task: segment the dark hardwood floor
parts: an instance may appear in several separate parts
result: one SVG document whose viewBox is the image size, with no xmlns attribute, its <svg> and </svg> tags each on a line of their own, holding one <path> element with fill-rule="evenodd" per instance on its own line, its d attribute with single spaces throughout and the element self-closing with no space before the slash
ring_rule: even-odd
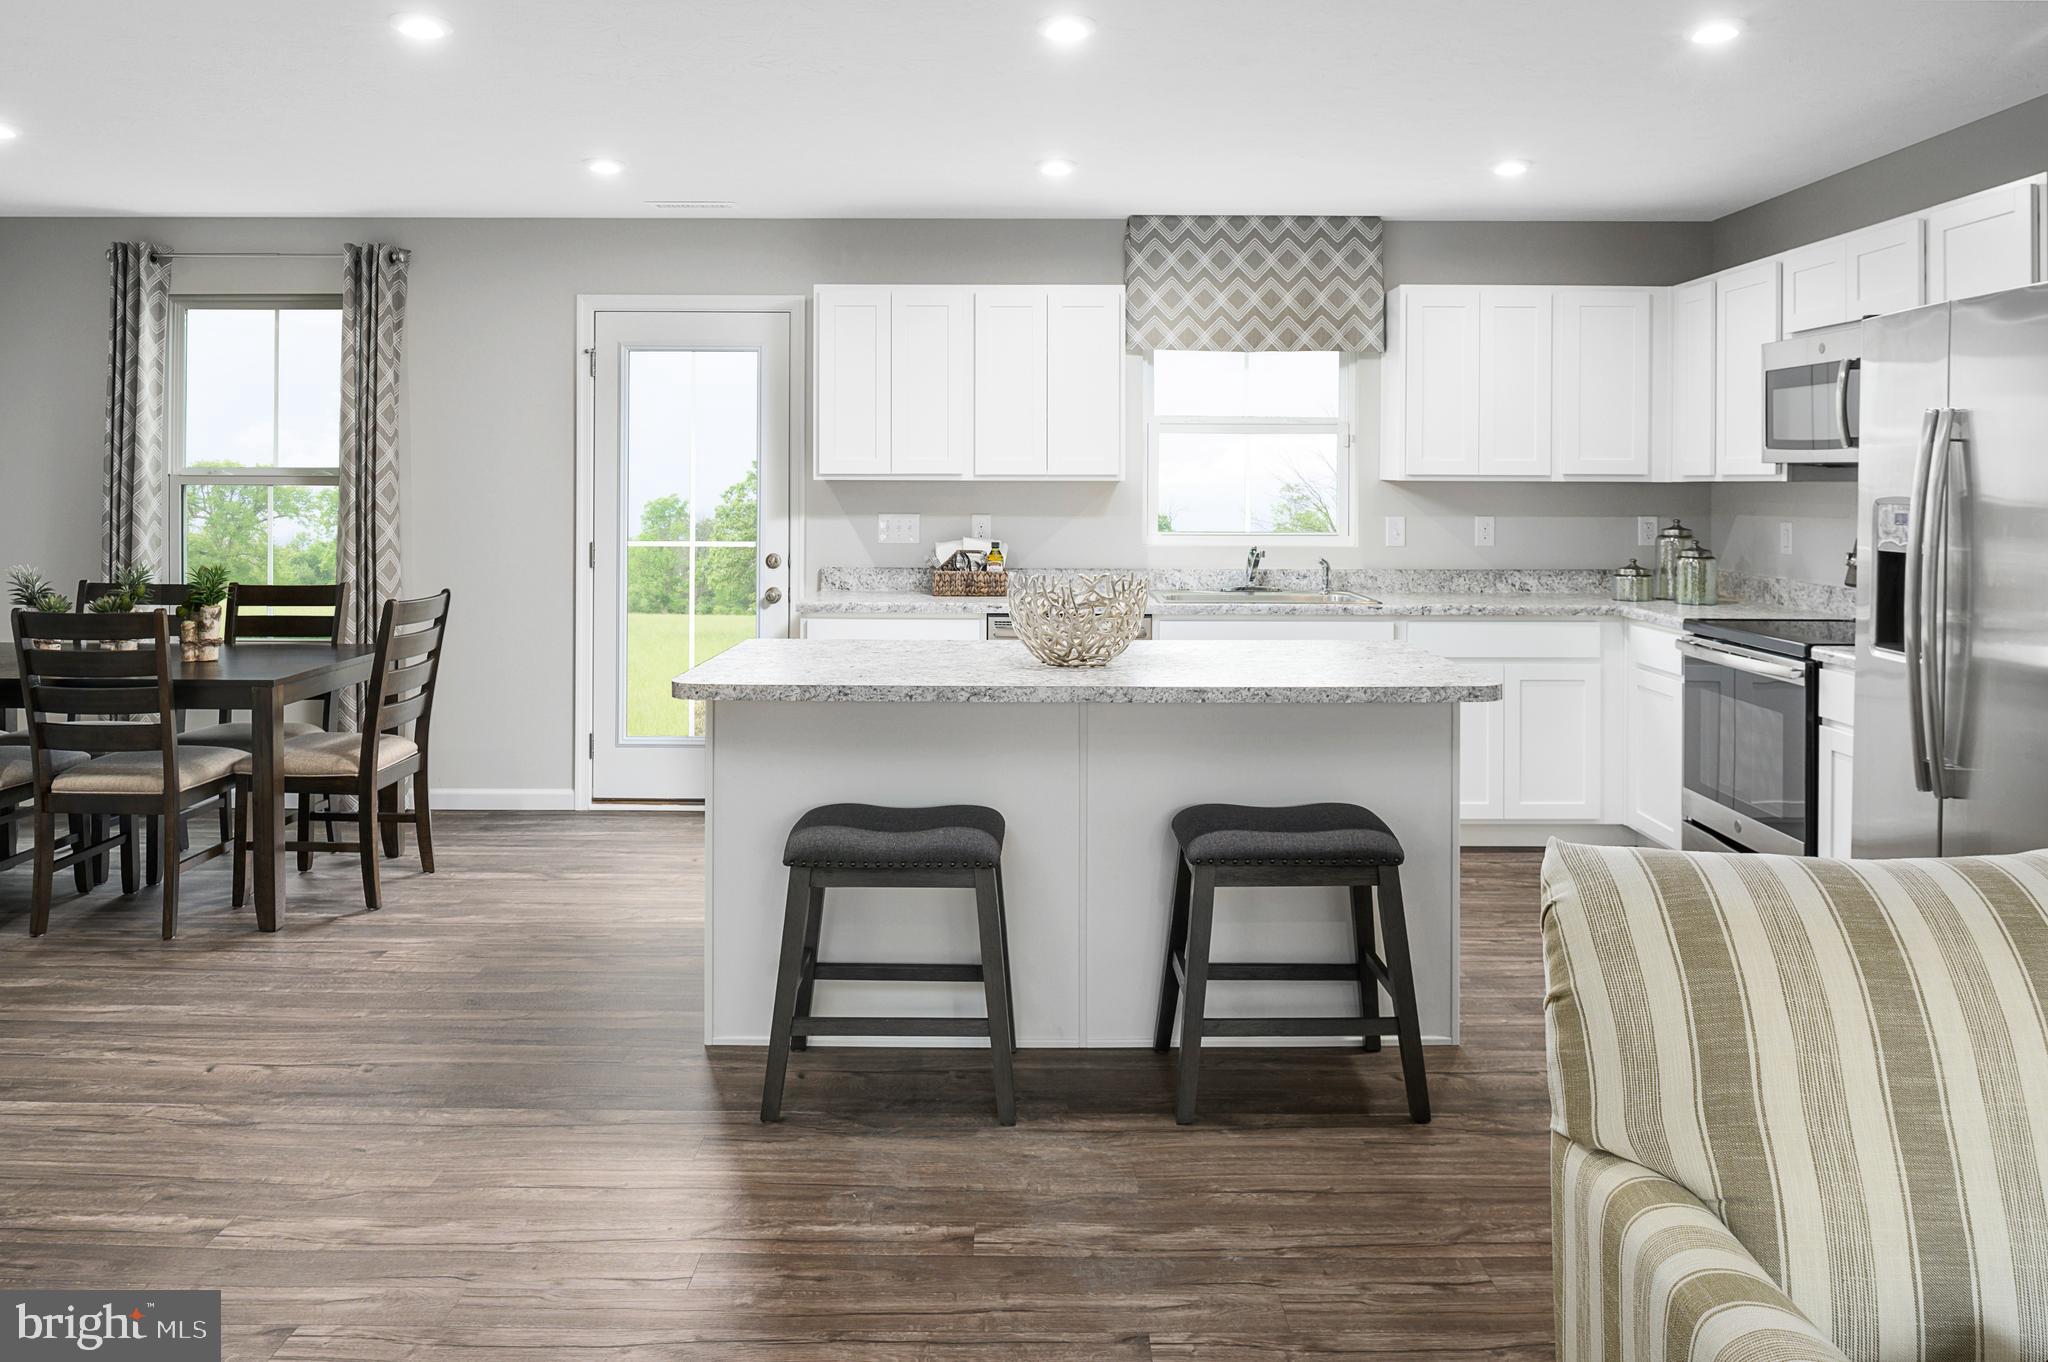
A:
<svg viewBox="0 0 2048 1362">
<path fill-rule="evenodd" d="M 1396 1056 L 1342 1051 L 1220 1051 L 1205 1062 L 1200 1126 L 1173 1124 L 1169 1061 L 1146 1052 L 1025 1051 L 1018 1059 L 1019 1125 L 993 1124 L 985 1060 L 975 1051 L 816 1050 L 793 1057 L 785 1125 L 758 1124 L 760 1054 L 701 1048 L 701 822 L 689 813 L 443 815 L 437 822 L 438 876 L 422 877 L 412 856 L 386 864 L 386 910 L 365 915 L 354 861 L 336 857 L 293 879 L 286 930 L 268 938 L 230 909 L 222 862 L 186 879 L 178 941 L 158 941 L 154 895 L 59 897 L 48 937 L 27 939 L 28 873 L 0 874 L 0 1279 L 9 1285 L 223 1289 L 228 1359 L 375 1362 L 980 1359 L 1550 1358 L 1551 1307 L 1535 853 L 1478 851 L 1465 859 L 1465 1046 L 1429 1051 L 1435 1123 L 1407 1123 Z"/>
</svg>

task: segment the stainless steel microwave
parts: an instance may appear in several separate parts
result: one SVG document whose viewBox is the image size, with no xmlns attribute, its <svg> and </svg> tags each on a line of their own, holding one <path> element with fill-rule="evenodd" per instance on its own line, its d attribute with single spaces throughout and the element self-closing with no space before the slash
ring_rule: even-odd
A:
<svg viewBox="0 0 2048 1362">
<path fill-rule="evenodd" d="M 1764 415 L 1764 445 L 1768 458 L 1777 463 L 1844 464 L 1856 462 L 1858 448 L 1862 323 L 1858 322 L 1803 333 L 1763 347 Z"/>
</svg>

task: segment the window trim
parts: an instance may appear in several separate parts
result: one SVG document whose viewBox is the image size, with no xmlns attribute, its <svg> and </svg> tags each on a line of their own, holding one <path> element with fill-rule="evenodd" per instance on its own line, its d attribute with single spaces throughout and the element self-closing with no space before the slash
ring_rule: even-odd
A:
<svg viewBox="0 0 2048 1362">
<path fill-rule="evenodd" d="M 1143 365 L 1142 398 L 1144 417 L 1144 528 L 1148 547 L 1243 547 L 1261 542 L 1289 546 L 1353 547 L 1358 544 L 1359 509 L 1356 496 L 1357 354 L 1338 351 L 1338 415 L 1333 418 L 1287 418 L 1161 417 L 1155 410 L 1155 354 L 1147 353 Z M 1268 531 L 1162 533 L 1157 529 L 1160 491 L 1159 456 L 1160 435 L 1168 433 L 1192 433 L 1205 431 L 1219 434 L 1289 432 L 1335 434 L 1338 448 L 1336 502 L 1343 518 L 1335 533 L 1311 535 L 1284 534 Z"/>
<path fill-rule="evenodd" d="M 173 297 L 168 349 L 166 457 L 167 475 L 165 576 L 171 582 L 185 578 L 183 495 L 189 485 L 290 486 L 339 486 L 339 469 L 266 467 L 237 470 L 189 470 L 185 460 L 185 343 L 187 315 L 194 310 L 340 310 L 341 294 L 179 294 Z M 273 352 L 273 387 L 278 382 Z"/>
</svg>

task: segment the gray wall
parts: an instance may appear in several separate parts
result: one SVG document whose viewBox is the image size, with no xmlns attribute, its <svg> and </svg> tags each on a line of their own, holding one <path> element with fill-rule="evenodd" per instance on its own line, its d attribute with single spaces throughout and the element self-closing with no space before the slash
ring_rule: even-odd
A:
<svg viewBox="0 0 2048 1362">
<path fill-rule="evenodd" d="M 1712 269 L 1727 268 L 2048 170 L 2048 96 L 2042 96 L 1731 214 L 1711 224 Z"/>
</svg>

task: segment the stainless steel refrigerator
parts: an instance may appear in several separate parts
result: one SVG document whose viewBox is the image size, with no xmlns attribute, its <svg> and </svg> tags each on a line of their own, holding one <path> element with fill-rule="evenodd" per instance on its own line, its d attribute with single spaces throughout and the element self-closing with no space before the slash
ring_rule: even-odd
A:
<svg viewBox="0 0 2048 1362">
<path fill-rule="evenodd" d="M 1857 856 L 1964 855 L 2048 848 L 2048 284 L 1877 317 L 1864 323 L 1858 506 L 1858 600 L 1852 853 Z"/>
</svg>

